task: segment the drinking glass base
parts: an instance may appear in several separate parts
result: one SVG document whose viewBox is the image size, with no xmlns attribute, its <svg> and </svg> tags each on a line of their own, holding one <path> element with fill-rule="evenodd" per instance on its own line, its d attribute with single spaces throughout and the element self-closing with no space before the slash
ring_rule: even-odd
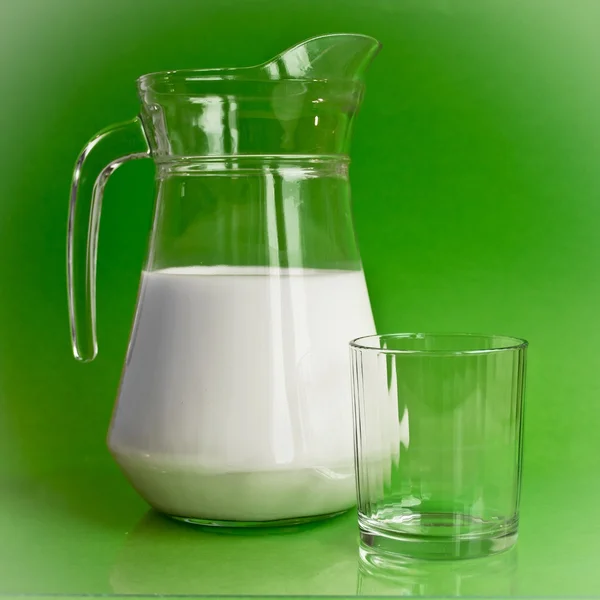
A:
<svg viewBox="0 0 600 600">
<path fill-rule="evenodd" d="M 509 549 L 517 542 L 517 522 L 504 523 L 482 529 L 480 521 L 473 520 L 472 532 L 468 530 L 469 517 L 446 513 L 419 514 L 419 528 L 410 525 L 400 526 L 395 523 L 377 523 L 359 517 L 360 535 L 363 548 L 371 548 L 373 552 L 371 563 L 381 559 L 384 563 L 387 557 L 401 556 L 426 560 L 450 560 L 474 558 L 492 555 Z M 459 520 L 461 524 L 460 529 L 455 526 Z"/>
</svg>

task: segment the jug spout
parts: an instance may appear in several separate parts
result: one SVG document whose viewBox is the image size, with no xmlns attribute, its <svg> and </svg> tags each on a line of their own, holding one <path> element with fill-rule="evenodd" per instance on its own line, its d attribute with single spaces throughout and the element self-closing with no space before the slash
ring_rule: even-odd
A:
<svg viewBox="0 0 600 600">
<path fill-rule="evenodd" d="M 312 38 L 297 44 L 264 63 L 241 67 L 158 72 L 143 76 L 137 81 L 142 104 L 141 118 L 153 158 L 161 162 L 193 157 L 197 160 L 214 157 L 252 155 L 271 156 L 348 155 L 352 124 L 363 98 L 365 72 L 380 48 L 380 43 L 370 36 L 350 33 L 335 33 Z"/>
<path fill-rule="evenodd" d="M 286 50 L 270 61 L 260 66 L 270 79 L 307 79 L 360 80 L 381 46 L 380 42 L 367 35 L 342 33 L 324 35 L 312 38 L 302 42 Z"/>
</svg>

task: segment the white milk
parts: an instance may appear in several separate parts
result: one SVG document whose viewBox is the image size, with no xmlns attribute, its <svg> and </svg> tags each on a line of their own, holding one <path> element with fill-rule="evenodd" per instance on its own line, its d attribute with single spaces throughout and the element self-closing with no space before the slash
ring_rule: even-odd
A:
<svg viewBox="0 0 600 600">
<path fill-rule="evenodd" d="M 326 514 L 348 509 L 355 503 L 348 340 L 375 331 L 363 273 L 359 271 L 308 270 L 247 267 L 185 267 L 143 273 L 141 301 L 109 437 L 110 449 L 134 486 L 156 508 L 172 515 L 213 520 L 263 521 Z"/>
</svg>

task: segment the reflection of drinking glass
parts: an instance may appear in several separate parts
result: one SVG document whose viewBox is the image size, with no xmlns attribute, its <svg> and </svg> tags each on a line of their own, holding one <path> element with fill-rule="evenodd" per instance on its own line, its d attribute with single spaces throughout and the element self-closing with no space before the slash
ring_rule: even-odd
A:
<svg viewBox="0 0 600 600">
<path fill-rule="evenodd" d="M 424 334 L 398 334 L 361 338 L 351 343 L 359 522 L 363 544 L 388 552 L 422 558 L 463 558 L 481 556 L 505 550 L 516 542 L 521 473 L 523 394 L 527 341 L 499 336 Z"/>
<path fill-rule="evenodd" d="M 374 596 L 425 596 L 448 597 L 458 596 L 481 597 L 504 597 L 516 595 L 517 548 L 499 554 L 470 560 L 438 561 L 427 561 L 383 554 L 361 542 L 359 549 L 359 562 L 357 588 L 357 595 Z"/>
<path fill-rule="evenodd" d="M 356 587 L 356 514 L 352 512 L 324 522 L 284 528 L 256 529 L 218 529 L 197 528 L 168 519 L 150 510 L 129 534 L 111 571 L 110 582 L 114 593 L 118 595 L 194 595 L 227 596 L 250 595 L 256 596 L 283 595 L 323 596 L 339 594 L 354 595 Z"/>
</svg>

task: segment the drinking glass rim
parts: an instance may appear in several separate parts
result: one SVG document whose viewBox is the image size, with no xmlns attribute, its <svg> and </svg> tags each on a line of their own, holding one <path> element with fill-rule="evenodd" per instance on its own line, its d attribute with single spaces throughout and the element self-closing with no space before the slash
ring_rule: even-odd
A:
<svg viewBox="0 0 600 600">
<path fill-rule="evenodd" d="M 498 334 L 486 334 L 455 332 L 405 332 L 403 333 L 373 334 L 356 338 L 350 341 L 350 347 L 356 349 L 376 352 L 381 354 L 402 355 L 456 356 L 465 355 L 480 355 L 524 349 L 528 348 L 529 342 L 522 338 Z M 449 349 L 399 349 L 381 348 L 372 343 L 387 339 L 414 339 L 441 338 L 481 338 L 489 340 L 497 339 L 503 341 L 494 347 L 488 348 L 460 349 L 453 350 Z"/>
</svg>

